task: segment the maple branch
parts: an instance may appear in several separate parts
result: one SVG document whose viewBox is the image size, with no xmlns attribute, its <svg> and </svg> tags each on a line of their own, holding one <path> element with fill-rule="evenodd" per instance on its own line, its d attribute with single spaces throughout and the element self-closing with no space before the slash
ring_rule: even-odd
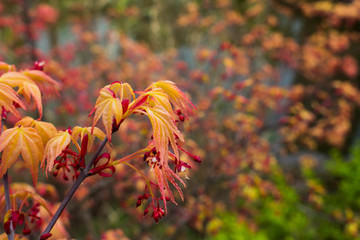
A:
<svg viewBox="0 0 360 240">
<path fill-rule="evenodd" d="M 89 176 L 89 171 L 95 160 L 100 154 L 102 150 L 106 144 L 109 138 L 105 137 L 98 149 L 91 159 L 87 164 L 85 168 L 80 174 L 76 181 L 73 184 L 70 189 L 61 203 L 61 204 L 52 218 L 46 228 L 42 234 L 43 235 L 49 233 L 55 224 L 65 208 L 75 192 L 83 181 Z"/>
<path fill-rule="evenodd" d="M 6 172 L 3 177 L 4 187 L 5 199 L 6 211 L 10 210 L 11 209 L 10 198 L 9 182 L 8 179 L 8 173 Z M 10 233 L 6 235 L 8 235 L 8 239 L 10 240 L 14 240 L 14 231 L 13 227 L 12 220 L 10 220 Z"/>
<path fill-rule="evenodd" d="M 6 212 L 10 210 L 11 209 L 10 194 L 10 190 L 8 176 L 8 171 L 6 171 L 6 172 L 3 176 L 4 188 L 5 202 Z M 10 220 L 10 232 L 8 235 L 8 240 L 14 240 L 14 231 L 13 227 L 12 220 Z M 0 134 L 3 132 L 4 128 L 5 121 L 3 117 L 1 120 L 0 126 L 1 124 L 0 130 Z"/>
</svg>

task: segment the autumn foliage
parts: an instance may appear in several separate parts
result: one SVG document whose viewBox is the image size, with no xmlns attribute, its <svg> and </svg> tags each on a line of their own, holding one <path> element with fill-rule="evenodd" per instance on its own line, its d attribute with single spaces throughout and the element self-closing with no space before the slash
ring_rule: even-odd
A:
<svg viewBox="0 0 360 240">
<path fill-rule="evenodd" d="M 358 140 L 360 92 L 358 79 L 360 0 L 326 1 L 259 0 L 149 1 L 43 1 L 21 0 L 15 3 L 7 0 L 0 3 L 0 100 L 2 120 L 0 177 L 9 172 L 12 210 L 6 211 L 4 196 L 0 202 L 5 230 L 12 223 L 17 225 L 15 233 L 28 233 L 32 238 L 40 236 L 72 184 L 80 183 L 68 207 L 52 230 L 52 237 L 70 237 L 90 239 L 140 239 L 144 238 L 165 239 L 357 239 L 360 233 L 358 169 L 359 145 Z M 74 223 L 82 225 L 77 230 L 72 227 Z"/>
<path fill-rule="evenodd" d="M 181 123 L 192 114 L 195 107 L 181 90 L 171 81 L 159 81 L 151 85 L 137 96 L 128 83 L 114 82 L 101 89 L 93 111 L 95 114 L 92 127 L 82 127 L 78 126 L 61 131 L 50 123 L 25 117 L 15 123 L 14 127 L 3 130 L 0 136 L 2 159 L 0 167 L 0 177 L 7 178 L 7 173 L 21 155 L 26 167 L 31 172 L 34 188 L 37 184 L 39 171 L 39 167 L 46 168 L 46 174 L 51 173 L 56 177 L 62 168 L 63 180 L 69 180 L 67 174 L 74 174 L 72 179 L 76 180 L 75 185 L 82 182 L 86 177 L 97 174 L 103 177 L 111 177 L 115 172 L 115 165 L 126 164 L 137 172 L 141 172 L 138 168 L 129 163 L 133 158 L 139 158 L 140 153 L 154 172 L 156 182 L 150 181 L 146 175 L 141 173 L 146 183 L 147 190 L 150 194 L 143 197 L 147 199 L 151 198 L 151 202 L 145 211 L 144 215 L 148 212 L 149 206 L 153 208 L 152 218 L 157 222 L 167 213 L 167 200 L 176 203 L 168 182 L 172 184 L 180 194 L 183 201 L 183 193 L 176 181 L 180 181 L 185 188 L 185 184 L 176 173 L 186 171 L 180 166 L 185 165 L 190 168 L 189 164 L 180 160 L 178 145 L 185 140 L 177 126 L 178 118 L 182 116 Z M 40 70 L 15 71 L 14 67 L 1 62 L 4 72 L 0 77 L 4 95 L 1 100 L 2 116 L 2 121 L 6 122 L 7 114 L 14 114 L 17 118 L 21 116 L 16 108 L 26 108 L 19 95 L 23 95 L 28 103 L 33 98 L 41 119 L 42 115 L 42 102 L 40 86 L 44 87 L 43 92 L 57 92 L 59 84 Z M 148 116 L 153 127 L 152 139 L 144 149 L 119 160 L 115 160 L 108 152 L 99 154 L 108 140 L 110 144 L 112 134 L 117 131 L 126 118 L 133 114 Z M 32 191 L 27 191 L 27 187 L 24 183 L 18 187 L 21 191 L 9 192 L 8 185 L 4 191 L 6 205 L 11 204 L 8 200 L 12 199 L 13 205 L 7 211 L 4 220 L 4 229 L 10 239 L 14 238 L 13 232 L 17 225 L 24 225 L 23 235 L 28 235 L 32 232 L 27 222 L 29 218 L 42 219 L 38 209 L 40 205 L 46 208 L 49 214 L 53 215 L 52 211 L 47 208 L 47 201 Z M 90 162 L 85 161 L 86 153 L 91 152 L 96 137 L 104 142 L 99 148 Z M 46 239 L 52 236 L 51 226 L 46 228 L 40 238 Z M 32 207 L 29 212 L 23 211 L 22 206 L 32 198 Z M 101 117 L 105 133 L 95 126 Z M 16 198 L 23 201 L 19 209 L 15 204 Z M 159 199 L 163 199 L 163 207 L 160 207 Z M 175 170 L 170 169 L 170 161 L 174 166 Z M 160 192 L 161 197 L 156 197 L 156 191 Z M 39 223 L 36 227 L 41 229 L 43 224 Z M 56 213 L 53 218 L 57 222 Z M 108 146 L 111 152 L 112 145 Z M 4 185 L 8 183 L 4 179 Z M 62 229 L 64 235 L 66 231 Z"/>
</svg>

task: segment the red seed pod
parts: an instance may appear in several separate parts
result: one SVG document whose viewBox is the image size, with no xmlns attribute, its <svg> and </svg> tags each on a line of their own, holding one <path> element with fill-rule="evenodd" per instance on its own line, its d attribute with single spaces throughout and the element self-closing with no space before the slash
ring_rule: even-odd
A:
<svg viewBox="0 0 360 240">
<path fill-rule="evenodd" d="M 148 209 L 148 208 L 144 210 L 144 216 L 147 214 L 149 210 Z"/>
<path fill-rule="evenodd" d="M 40 240 L 45 240 L 51 237 L 53 235 L 50 233 L 46 233 L 42 235 L 41 234 Z"/>
<path fill-rule="evenodd" d="M 27 225 L 25 228 L 24 226 L 23 233 L 24 235 L 28 235 L 32 232 L 31 231 L 28 227 Z"/>
<path fill-rule="evenodd" d="M 21 225 L 24 223 L 25 219 L 24 214 L 22 213 L 20 213 L 18 220 L 18 224 Z"/>
<path fill-rule="evenodd" d="M 138 199 L 136 203 L 136 207 L 139 207 L 142 203 L 141 199 Z"/>
<path fill-rule="evenodd" d="M 63 178 L 66 182 L 67 181 L 69 180 L 68 176 L 64 173 Z"/>
<path fill-rule="evenodd" d="M 198 156 L 194 156 L 193 159 L 195 162 L 200 163 L 202 162 L 200 157 Z"/>
</svg>

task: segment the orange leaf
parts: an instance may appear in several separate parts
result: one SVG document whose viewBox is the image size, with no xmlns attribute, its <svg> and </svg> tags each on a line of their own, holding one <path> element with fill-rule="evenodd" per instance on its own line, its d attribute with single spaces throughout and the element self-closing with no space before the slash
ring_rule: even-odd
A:
<svg viewBox="0 0 360 240">
<path fill-rule="evenodd" d="M 13 103 L 14 102 L 18 104 L 21 108 L 26 109 L 24 104 L 22 102 L 18 97 L 15 91 L 9 86 L 3 83 L 0 83 L 0 108 L 2 107 L 14 114 L 15 116 L 19 118 L 21 117 Z"/>
<path fill-rule="evenodd" d="M 153 136 L 156 149 L 160 152 L 161 164 L 166 163 L 168 151 L 168 143 L 170 143 L 177 158 L 179 158 L 178 148 L 176 144 L 176 135 L 180 141 L 184 141 L 183 137 L 181 133 L 176 126 L 170 114 L 164 108 L 160 106 L 149 108 L 151 107 L 142 107 L 146 111 L 145 113 L 149 118 L 153 128 Z"/>
<path fill-rule="evenodd" d="M 191 115 L 193 113 L 193 109 L 197 109 L 180 89 L 176 87 L 175 83 L 174 83 L 170 81 L 159 81 L 154 83 L 147 88 L 147 90 L 151 89 L 154 90 L 157 88 L 161 89 L 165 94 L 167 94 L 171 103 L 176 108 L 180 109 L 185 116 Z"/>
<path fill-rule="evenodd" d="M 15 236 L 15 240 L 27 240 L 27 238 L 25 237 L 19 236 L 21 235 L 16 234 Z M 8 240 L 8 235 L 5 233 L 4 233 L 0 235 L 0 240 Z"/>
<path fill-rule="evenodd" d="M 4 62 L 1 62 L 0 60 L 0 73 L 3 72 L 15 71 L 16 69 L 14 65 L 10 65 Z"/>
<path fill-rule="evenodd" d="M 43 71 L 37 70 L 28 70 L 21 72 L 28 77 L 38 85 L 42 92 L 46 92 L 48 94 L 58 94 L 58 90 L 62 87 L 61 86 L 60 84 L 45 73 Z"/>
<path fill-rule="evenodd" d="M 176 188 L 183 202 L 184 199 L 183 194 L 183 193 L 181 189 L 175 181 L 175 179 L 181 182 L 185 188 L 185 184 L 181 179 L 181 178 L 174 173 L 169 167 L 168 165 L 163 165 L 162 169 L 157 165 L 152 169 L 154 169 L 154 173 L 156 178 L 163 201 L 164 202 L 165 212 L 167 212 L 166 196 L 169 196 L 172 202 L 176 204 L 173 193 L 172 192 L 168 183 L 169 182 Z M 165 191 L 167 191 L 167 195 Z"/>
<path fill-rule="evenodd" d="M 159 89 L 160 90 L 156 89 L 153 90 L 145 93 L 151 96 L 153 103 L 152 105 L 156 105 L 161 106 L 165 109 L 166 109 L 167 112 L 172 113 L 173 113 L 173 110 L 169 100 L 168 95 L 164 93 L 164 92 Z"/>
<path fill-rule="evenodd" d="M 130 101 L 135 98 L 135 95 L 131 86 L 127 83 L 125 83 L 115 82 L 110 85 L 105 86 L 115 93 L 115 96 L 120 98 L 120 100 L 122 100 L 126 98 Z"/>
<path fill-rule="evenodd" d="M 47 172 L 51 171 L 54 165 L 54 162 L 57 156 L 59 156 L 64 149 L 69 145 L 72 137 L 71 136 L 68 131 L 60 131 L 52 138 L 48 141 L 45 147 L 44 153 L 44 157 L 43 157 L 41 166 L 43 167 L 45 164 L 45 159 L 47 159 Z"/>
<path fill-rule="evenodd" d="M 35 129 L 41 137 L 43 141 L 43 143 L 45 146 L 49 139 L 51 139 L 57 132 L 57 131 L 56 127 L 52 124 L 47 122 L 35 120 L 33 118 L 29 117 L 24 117 L 24 118 L 18 121 L 15 125 L 18 126 L 30 127 L 34 127 Z"/>
<path fill-rule="evenodd" d="M 37 107 L 39 111 L 39 120 L 42 116 L 42 109 L 41 94 L 40 90 L 34 81 L 33 81 L 25 75 L 23 73 L 17 72 L 8 72 L 3 74 L 0 78 L 0 82 L 8 85 L 12 87 L 18 87 L 18 93 L 23 94 L 27 101 L 29 102 L 32 97 L 33 97 L 36 103 Z"/>
<path fill-rule="evenodd" d="M 95 115 L 93 120 L 92 129 L 94 129 L 95 125 L 102 116 L 102 120 L 105 127 L 106 135 L 111 143 L 111 139 L 113 119 L 115 118 L 116 124 L 119 124 L 123 114 L 121 101 L 120 99 L 115 97 L 115 93 L 113 91 L 106 87 L 105 87 L 100 90 L 100 95 L 96 102 L 94 109 L 92 112 L 95 111 Z"/>
<path fill-rule="evenodd" d="M 43 143 L 41 138 L 38 134 L 35 129 L 28 127 L 16 127 L 5 130 L 1 135 L 0 138 L 0 152 L 3 151 L 2 158 L 2 162 L 0 166 L 0 177 L 2 177 L 6 172 L 14 163 L 18 158 L 20 154 L 25 162 L 25 166 L 29 169 L 33 177 L 33 184 L 35 185 L 37 181 L 37 177 L 38 173 L 39 163 L 43 156 L 44 151 L 43 148 Z"/>
</svg>

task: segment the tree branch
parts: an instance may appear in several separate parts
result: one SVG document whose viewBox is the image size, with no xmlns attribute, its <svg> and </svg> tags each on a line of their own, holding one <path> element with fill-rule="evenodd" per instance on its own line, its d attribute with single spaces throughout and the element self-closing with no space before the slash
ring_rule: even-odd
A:
<svg viewBox="0 0 360 240">
<path fill-rule="evenodd" d="M 8 179 L 8 173 L 6 172 L 3 177 L 4 185 L 5 203 L 6 207 L 6 211 L 10 210 L 11 209 L 10 198 L 9 182 Z M 10 224 L 10 233 L 6 235 L 8 235 L 8 239 L 10 240 L 14 240 L 14 231 L 12 221 L 11 219 Z"/>
<path fill-rule="evenodd" d="M 85 178 L 89 176 L 89 171 L 95 160 L 100 154 L 102 150 L 106 144 L 108 140 L 107 136 L 105 138 L 90 161 L 87 164 L 85 168 L 81 173 L 78 178 L 74 183 L 66 195 L 64 199 L 54 215 L 46 228 L 42 234 L 43 235 L 50 232 L 53 227 L 70 200 L 75 192 L 83 181 L 85 180 Z"/>
</svg>

